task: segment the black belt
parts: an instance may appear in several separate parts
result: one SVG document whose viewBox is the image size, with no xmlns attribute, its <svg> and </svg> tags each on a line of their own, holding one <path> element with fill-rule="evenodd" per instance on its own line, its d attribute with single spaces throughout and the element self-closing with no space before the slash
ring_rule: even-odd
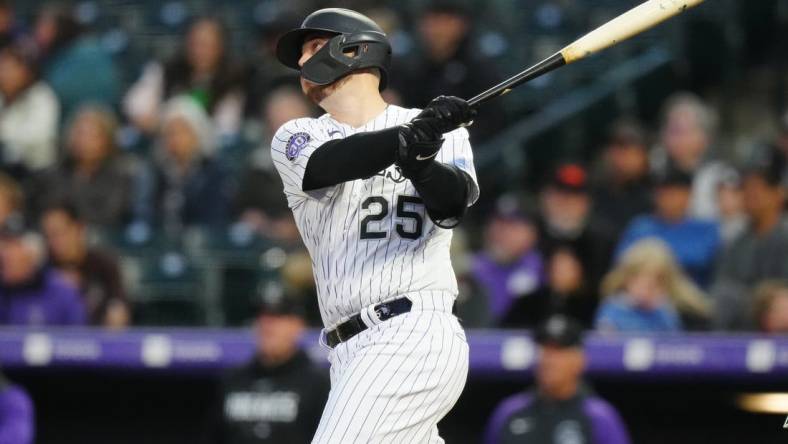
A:
<svg viewBox="0 0 788 444">
<path fill-rule="evenodd" d="M 340 343 L 348 340 L 370 327 L 363 322 L 360 314 L 355 314 L 350 319 L 339 325 L 334 329 L 326 333 L 326 340 L 329 347 L 333 348 Z M 379 304 L 374 306 L 374 311 L 380 321 L 382 322 L 404 313 L 410 312 L 413 304 L 411 300 L 406 297 L 402 297 L 391 301 Z M 452 312 L 455 313 L 456 303 L 453 308 Z"/>
</svg>

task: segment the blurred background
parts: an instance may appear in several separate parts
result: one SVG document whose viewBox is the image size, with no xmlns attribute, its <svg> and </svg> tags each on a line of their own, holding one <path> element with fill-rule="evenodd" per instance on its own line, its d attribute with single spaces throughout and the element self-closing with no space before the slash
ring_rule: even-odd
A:
<svg viewBox="0 0 788 444">
<path fill-rule="evenodd" d="M 470 97 L 560 49 L 580 35 L 640 2 L 632 0 L 281 1 L 277 0 L 96 0 L 76 1 L 0 0 L 0 326 L 0 443 L 80 443 L 308 442 L 308 438 L 280 434 L 295 419 L 269 412 L 286 410 L 292 398 L 263 396 L 272 390 L 260 380 L 300 387 L 299 405 L 319 414 L 323 398 L 314 381 L 324 377 L 326 361 L 315 337 L 320 323 L 309 257 L 301 242 L 268 152 L 275 129 L 290 119 L 321 113 L 301 95 L 296 75 L 273 58 L 276 39 L 318 7 L 341 6 L 363 11 L 385 28 L 395 51 L 387 101 L 418 108 L 440 93 Z M 465 394 L 440 426 L 447 443 L 481 443 L 494 408 L 508 396 L 550 383 L 538 377 L 545 344 L 531 342 L 530 330 L 557 314 L 573 318 L 586 332 L 583 387 L 617 411 L 633 443 L 766 443 L 787 442 L 788 338 L 788 3 L 776 0 L 711 0 L 619 46 L 528 83 L 484 107 L 470 130 L 482 195 L 454 236 L 453 261 L 460 283 L 459 312 L 471 341 L 471 372 Z M 281 370 L 296 354 L 310 374 Z M 310 430 L 307 419 L 292 429 Z"/>
</svg>

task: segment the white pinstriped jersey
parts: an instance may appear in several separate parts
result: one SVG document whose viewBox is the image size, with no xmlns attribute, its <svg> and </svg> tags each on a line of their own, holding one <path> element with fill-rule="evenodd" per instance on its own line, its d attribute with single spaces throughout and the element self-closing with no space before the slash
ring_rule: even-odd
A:
<svg viewBox="0 0 788 444">
<path fill-rule="evenodd" d="M 370 305 L 412 293 L 438 292 L 457 296 L 457 284 L 449 256 L 452 231 L 436 226 L 430 219 L 414 187 L 393 165 L 374 176 L 308 192 L 302 190 L 303 175 L 310 155 L 326 141 L 347 137 L 355 133 L 378 130 L 406 123 L 421 111 L 390 105 L 381 114 L 358 129 L 338 122 L 326 114 L 318 118 L 303 118 L 290 121 L 278 130 L 272 142 L 272 158 L 283 180 L 285 193 L 302 237 L 311 257 L 323 322 L 327 328 L 332 328 Z M 444 135 L 445 141 L 435 160 L 455 165 L 469 174 L 474 180 L 474 188 L 468 204 L 475 202 L 479 193 L 467 130 L 461 128 Z"/>
</svg>

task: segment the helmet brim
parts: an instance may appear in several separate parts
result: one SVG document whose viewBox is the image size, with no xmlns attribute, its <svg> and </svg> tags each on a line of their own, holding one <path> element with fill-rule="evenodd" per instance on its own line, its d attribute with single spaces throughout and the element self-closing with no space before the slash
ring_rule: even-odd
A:
<svg viewBox="0 0 788 444">
<path fill-rule="evenodd" d="M 302 54 L 302 47 L 306 37 L 310 34 L 319 34 L 323 33 L 329 35 L 338 35 L 339 33 L 334 30 L 319 28 L 296 28 L 282 35 L 277 42 L 276 53 L 277 58 L 283 65 L 300 71 L 299 61 Z"/>
</svg>

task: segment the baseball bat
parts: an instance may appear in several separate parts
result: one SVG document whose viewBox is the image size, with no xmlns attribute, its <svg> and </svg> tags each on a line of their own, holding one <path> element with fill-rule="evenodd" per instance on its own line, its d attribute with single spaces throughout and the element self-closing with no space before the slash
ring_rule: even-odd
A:
<svg viewBox="0 0 788 444">
<path fill-rule="evenodd" d="M 601 50 L 616 44 L 653 27 L 669 18 L 703 2 L 705 0 L 648 0 L 616 17 L 581 37 L 551 56 L 468 100 L 469 105 L 475 106 L 508 93 L 514 88 L 530 80 L 537 78 L 558 68 L 586 57 Z"/>
</svg>

